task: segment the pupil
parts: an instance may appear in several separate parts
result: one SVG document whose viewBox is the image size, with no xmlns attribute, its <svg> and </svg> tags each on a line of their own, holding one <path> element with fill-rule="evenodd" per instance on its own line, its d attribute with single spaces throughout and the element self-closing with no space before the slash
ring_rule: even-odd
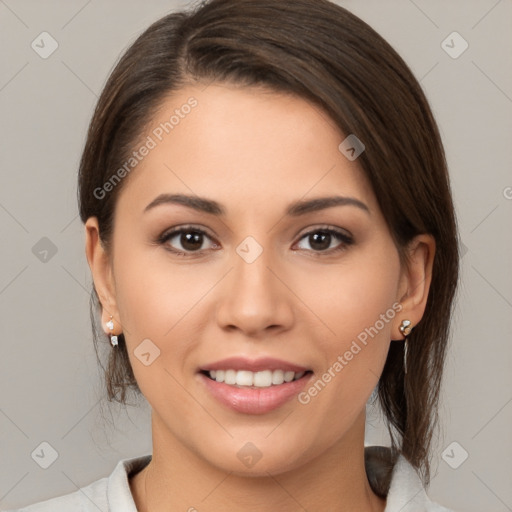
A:
<svg viewBox="0 0 512 512">
<path fill-rule="evenodd" d="M 181 235 L 181 239 L 180 241 L 184 249 L 189 250 L 194 250 L 200 248 L 202 244 L 202 234 L 195 232 L 189 232 Z"/>
<path fill-rule="evenodd" d="M 331 235 L 330 233 L 316 233 L 310 236 L 310 244 L 313 249 L 321 250 L 325 250 L 329 248 L 331 240 L 330 241 Z"/>
</svg>

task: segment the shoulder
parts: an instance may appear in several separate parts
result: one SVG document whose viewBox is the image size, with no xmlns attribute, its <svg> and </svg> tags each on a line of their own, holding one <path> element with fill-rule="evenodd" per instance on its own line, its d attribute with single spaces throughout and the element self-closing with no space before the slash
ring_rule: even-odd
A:
<svg viewBox="0 0 512 512">
<path fill-rule="evenodd" d="M 392 512 L 396 511 L 407 512 L 417 512 L 421 511 L 430 512 L 454 512 L 432 501 L 428 497 L 418 474 L 412 465 L 400 454 L 393 470 L 393 472 L 385 512 Z"/>
<path fill-rule="evenodd" d="M 89 511 L 108 510 L 107 491 L 107 486 L 108 478 L 102 478 L 85 487 L 83 487 L 76 491 L 71 493 L 36 503 L 19 509 L 8 511 L 6 512 L 61 512 L 73 510 L 82 512 Z"/>
<path fill-rule="evenodd" d="M 108 510 L 112 512 L 137 512 L 131 493 L 129 485 L 129 476 L 139 471 L 148 464 L 151 459 L 151 455 L 145 455 L 140 457 L 120 460 L 111 475 L 98 480 L 71 493 L 6 512 L 68 512 L 72 510 L 76 512 L 98 512 L 98 510 Z"/>
<path fill-rule="evenodd" d="M 455 512 L 430 500 L 426 493 L 424 486 L 416 470 L 403 455 L 394 456 L 388 447 L 366 446 L 365 451 L 366 467 L 368 478 L 372 487 L 376 493 L 386 498 L 386 507 L 384 512 Z"/>
</svg>

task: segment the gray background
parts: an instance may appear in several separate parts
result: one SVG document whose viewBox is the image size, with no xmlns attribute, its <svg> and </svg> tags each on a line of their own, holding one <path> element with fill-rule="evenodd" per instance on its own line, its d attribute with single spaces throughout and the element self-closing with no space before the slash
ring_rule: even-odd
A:
<svg viewBox="0 0 512 512">
<path fill-rule="evenodd" d="M 0 428 L 1 432 L 0 507 L 16 507 L 72 491 L 110 473 L 118 460 L 151 452 L 149 405 L 144 403 L 126 410 L 108 405 L 103 397 L 90 332 L 88 303 L 91 280 L 84 252 L 84 229 L 77 215 L 76 192 L 77 167 L 86 131 L 98 95 L 119 54 L 154 20 L 188 3 L 172 1 L 56 1 L 0 0 L 0 227 L 1 231 L 0 274 Z M 429 494 L 434 500 L 460 511 L 504 512 L 512 509 L 512 371 L 512 275 L 510 268 L 512 241 L 511 219 L 512 201 L 512 65 L 512 0 L 365 0 L 339 1 L 381 33 L 401 54 L 423 85 L 439 124 L 446 147 L 464 251 L 461 282 L 441 406 L 443 429 L 434 453 L 434 476 Z M 31 43 L 45 30 L 58 42 L 58 49 L 45 60 L 31 48 Z M 440 43 L 455 30 L 469 43 L 469 48 L 456 59 L 448 55 Z M 58 452 L 58 458 L 47 470 L 41 468 L 30 455 L 45 441 Z M 372 412 L 369 419 L 368 443 L 380 442 L 386 439 Z M 462 41 L 448 42 L 457 51 Z"/>
</svg>

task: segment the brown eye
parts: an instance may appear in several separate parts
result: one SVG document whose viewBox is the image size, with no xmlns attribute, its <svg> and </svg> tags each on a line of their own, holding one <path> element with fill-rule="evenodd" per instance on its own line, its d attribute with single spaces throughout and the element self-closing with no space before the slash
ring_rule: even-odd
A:
<svg viewBox="0 0 512 512">
<path fill-rule="evenodd" d="M 321 251 L 329 249 L 333 237 L 330 233 L 322 232 L 318 232 L 307 236 L 308 240 L 312 249 Z"/>
<path fill-rule="evenodd" d="M 203 250 L 211 249 L 217 247 L 217 244 L 213 242 L 210 236 L 202 230 L 195 228 L 179 228 L 163 234 L 159 237 L 158 242 L 166 247 L 166 249 L 172 252 L 182 255 L 189 253 L 197 253 Z"/>
<path fill-rule="evenodd" d="M 179 235 L 179 241 L 182 246 L 185 250 L 194 251 L 200 249 L 203 243 L 203 235 L 198 232 L 184 232 Z"/>
<path fill-rule="evenodd" d="M 309 247 L 299 247 L 302 249 L 315 252 L 335 252 L 343 249 L 353 243 L 353 239 L 345 233 L 331 229 L 318 229 L 318 230 L 307 233 L 301 237 L 301 242 L 306 241 Z"/>
</svg>

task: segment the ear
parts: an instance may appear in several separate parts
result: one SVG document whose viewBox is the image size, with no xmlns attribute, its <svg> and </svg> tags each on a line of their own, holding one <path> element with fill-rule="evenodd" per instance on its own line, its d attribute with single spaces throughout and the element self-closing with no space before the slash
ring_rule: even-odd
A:
<svg viewBox="0 0 512 512">
<path fill-rule="evenodd" d="M 436 247 L 435 240 L 432 235 L 426 234 L 422 234 L 416 236 L 408 245 L 406 249 L 407 255 L 406 262 L 402 269 L 399 286 L 397 299 L 402 304 L 402 309 L 397 315 L 392 331 L 392 339 L 398 340 L 406 338 L 399 329 L 402 320 L 410 320 L 411 324 L 413 328 L 420 322 L 425 310 L 427 302 L 431 281 L 433 264 Z"/>
<path fill-rule="evenodd" d="M 86 255 L 93 279 L 95 288 L 102 306 L 101 320 L 103 328 L 106 334 L 120 334 L 122 330 L 116 302 L 115 283 L 114 281 L 110 257 L 103 246 L 99 234 L 99 227 L 97 217 L 91 217 L 86 220 L 85 227 L 86 240 L 85 249 Z M 111 330 L 106 327 L 106 323 L 110 320 L 111 314 L 115 329 Z"/>
</svg>

